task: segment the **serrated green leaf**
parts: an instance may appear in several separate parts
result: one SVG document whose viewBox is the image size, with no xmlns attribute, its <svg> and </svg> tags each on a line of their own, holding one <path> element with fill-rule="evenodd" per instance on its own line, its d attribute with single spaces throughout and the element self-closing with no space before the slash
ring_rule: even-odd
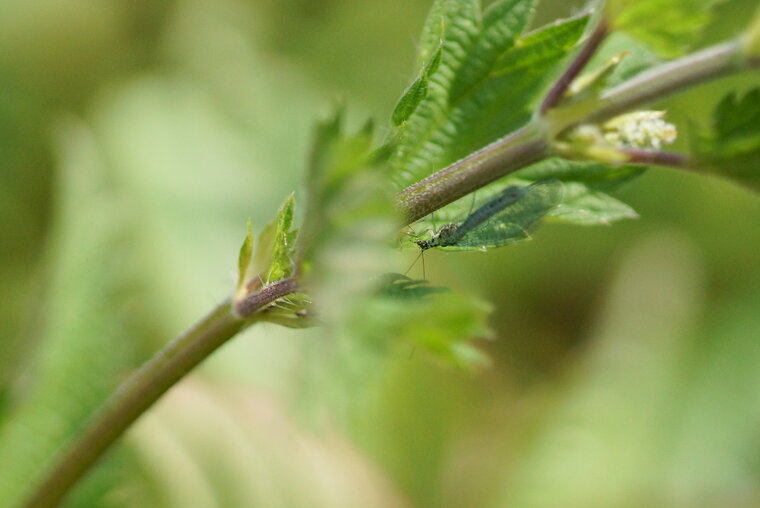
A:
<svg viewBox="0 0 760 508">
<path fill-rule="evenodd" d="M 423 74 L 414 82 L 407 89 L 397 104 L 392 114 L 391 120 L 394 127 L 398 127 L 408 119 L 416 109 L 422 100 L 427 96 L 428 90 L 428 78 Z"/>
<path fill-rule="evenodd" d="M 371 123 L 365 124 L 364 128 L 355 134 L 349 136 L 343 135 L 343 111 L 338 109 L 332 117 L 317 124 L 314 137 L 307 176 L 308 204 L 309 208 L 305 216 L 307 225 L 321 216 L 333 198 L 344 190 L 344 186 L 360 173 L 371 168 L 380 162 L 372 154 L 373 131 Z"/>
<path fill-rule="evenodd" d="M 742 97 L 734 92 L 724 97 L 714 110 L 711 129 L 701 135 L 699 140 L 695 143 L 694 150 L 698 158 L 705 162 L 717 172 L 733 177 L 742 182 L 756 187 L 760 185 L 760 113 L 760 87 L 749 91 Z"/>
<path fill-rule="evenodd" d="M 639 217 L 632 208 L 607 194 L 624 184 L 640 176 L 645 171 L 645 167 L 638 165 L 612 165 L 595 162 L 574 161 L 558 158 L 551 158 L 517 172 L 511 177 L 519 180 L 534 181 L 547 178 L 555 178 L 564 183 L 564 194 L 562 204 L 551 211 L 548 215 L 553 220 L 580 225 L 606 225 L 619 220 Z"/>
<path fill-rule="evenodd" d="M 420 44 L 418 53 L 419 65 L 421 66 L 431 58 L 446 37 L 449 27 L 461 24 L 460 28 L 452 32 L 457 32 L 468 24 L 475 25 L 480 16 L 480 0 L 435 0 L 424 23 L 420 36 Z"/>
<path fill-rule="evenodd" d="M 249 278 L 257 276 L 263 276 L 262 285 L 269 284 L 291 277 L 295 270 L 296 244 L 297 230 L 293 229 L 295 202 L 295 195 L 291 194 L 285 198 L 276 216 L 264 229 L 259 237 L 257 247 L 249 273 Z M 308 295 L 301 293 L 296 293 L 280 299 L 262 311 L 257 314 L 257 319 L 277 324 L 291 328 L 304 328 L 315 325 L 313 313 L 310 309 L 312 301 Z"/>
<path fill-rule="evenodd" d="M 241 296 L 245 295 L 245 284 L 255 278 L 262 277 L 261 284 L 267 284 L 281 280 L 292 275 L 295 268 L 294 260 L 295 256 L 295 242 L 298 230 L 293 229 L 295 198 L 291 193 L 284 200 L 276 216 L 260 233 L 253 249 L 253 234 L 249 224 L 249 235 L 246 239 L 241 250 L 239 265 L 243 267 L 238 282 L 238 290 Z M 243 265 L 244 257 L 248 259 L 247 264 Z M 242 249 L 248 249 L 247 257 Z"/>
<path fill-rule="evenodd" d="M 588 18 L 584 17 L 564 21 L 544 28 L 515 41 L 531 7 L 531 1 L 495 3 L 486 23 L 470 19 L 452 21 L 445 30 L 440 68 L 430 79 L 428 94 L 396 134 L 391 162 L 397 187 L 408 186 L 515 129 L 528 120 L 546 82 L 556 71 L 556 66 L 569 52 L 582 34 Z M 508 7 L 515 11 L 512 16 Z"/>
<path fill-rule="evenodd" d="M 299 240 L 300 284 L 314 300 L 314 314 L 321 324 L 320 331 L 325 339 L 304 345 L 312 350 L 304 356 L 319 359 L 327 350 L 336 361 L 326 370 L 330 372 L 326 377 L 324 366 L 310 376 L 309 384 L 314 394 L 336 389 L 355 393 L 360 384 L 370 378 L 377 359 L 353 325 L 357 310 L 374 297 L 377 287 L 377 275 L 398 268 L 395 263 L 398 253 L 387 241 L 397 233 L 400 224 L 393 206 L 392 191 L 389 187 L 383 159 L 373 152 L 371 132 L 345 133 L 342 128 L 342 120 L 340 114 L 317 126 L 308 169 L 307 206 Z M 350 395 L 340 400 L 357 400 Z"/>
<path fill-rule="evenodd" d="M 513 49 L 502 55 L 494 65 L 494 74 L 511 74 L 522 73 L 534 68 L 544 69 L 548 66 L 554 64 L 566 54 L 580 38 L 589 20 L 588 16 L 581 17 L 558 21 L 528 34 L 518 40 Z"/>
<path fill-rule="evenodd" d="M 440 66 L 442 58 L 443 48 L 443 43 L 441 42 L 430 60 L 426 65 L 424 71 L 426 76 L 430 76 L 436 72 Z"/>
<path fill-rule="evenodd" d="M 343 134 L 340 115 L 318 126 L 309 170 L 308 199 L 309 205 L 303 221 L 300 258 L 305 263 L 307 284 L 314 288 L 314 300 L 325 303 L 318 310 L 321 319 L 337 326 L 350 310 L 352 304 L 367 296 L 374 287 L 376 274 L 388 271 L 386 265 L 389 261 L 387 239 L 393 235 L 398 226 L 390 192 L 380 161 L 372 152 L 372 133 L 366 130 L 353 134 Z"/>
<path fill-rule="evenodd" d="M 469 342 L 472 338 L 489 337 L 490 333 L 485 322 L 491 306 L 478 299 L 455 293 L 443 292 L 420 298 L 400 298 L 395 295 L 380 295 L 369 300 L 355 311 L 352 321 L 353 332 L 370 346 L 384 350 L 395 344 L 410 343 L 420 348 L 445 365 L 470 370 L 487 365 L 487 358 Z"/>
<path fill-rule="evenodd" d="M 744 140 L 749 137 L 753 140 L 760 128 L 760 87 L 747 92 L 741 99 L 735 91 L 723 98 L 716 108 L 713 115 L 713 129 L 716 136 L 716 141 L 722 145 L 728 144 L 727 152 L 741 151 L 744 145 L 751 144 Z M 732 145 L 739 145 L 739 150 Z"/>
<path fill-rule="evenodd" d="M 607 15 L 613 28 L 624 31 L 647 43 L 659 54 L 664 57 L 674 57 L 683 54 L 693 43 L 697 42 L 699 34 L 713 18 L 712 9 L 723 0 L 610 0 L 607 4 Z"/>
<path fill-rule="evenodd" d="M 609 195 L 599 191 L 590 190 L 586 185 L 579 183 L 565 184 L 565 197 L 562 204 L 548 213 L 554 219 L 579 225 L 608 225 L 621 219 L 633 219 L 638 217 L 635 211 L 628 205 Z"/>
<path fill-rule="evenodd" d="M 296 232 L 292 228 L 294 218 L 295 198 L 292 193 L 284 201 L 274 221 L 275 226 L 274 231 L 274 238 L 270 263 L 266 268 L 266 283 L 282 280 L 292 275 L 295 266 L 294 262 L 295 252 L 295 240 Z"/>
<path fill-rule="evenodd" d="M 533 7 L 532 1 L 520 0 L 498 0 L 489 6 L 484 13 L 479 33 L 468 52 L 468 58 L 462 62 L 451 84 L 448 95 L 450 104 L 456 102 L 492 72 L 497 59 L 514 46 L 516 40 L 526 27 Z"/>
<path fill-rule="evenodd" d="M 250 276 L 248 272 L 251 262 L 253 256 L 254 236 L 251 222 L 249 218 L 247 225 L 247 234 L 241 247 L 238 262 L 238 273 L 237 290 L 241 289 Z"/>
</svg>

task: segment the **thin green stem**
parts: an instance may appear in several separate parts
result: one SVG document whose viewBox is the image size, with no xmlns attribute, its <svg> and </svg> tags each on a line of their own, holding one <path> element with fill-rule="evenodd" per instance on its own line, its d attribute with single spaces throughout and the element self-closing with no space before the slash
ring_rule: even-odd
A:
<svg viewBox="0 0 760 508">
<path fill-rule="evenodd" d="M 627 111 L 641 107 L 657 100 L 661 100 L 672 94 L 705 82 L 745 70 L 757 65 L 755 61 L 745 58 L 741 42 L 737 40 L 715 45 L 673 61 L 668 62 L 640 73 L 629 80 L 603 93 L 597 106 L 592 114 L 581 120 L 586 121 L 602 121 Z"/>
<path fill-rule="evenodd" d="M 539 114 L 543 115 L 560 103 L 572 83 L 578 76 L 589 62 L 606 38 L 609 33 L 607 24 L 603 17 L 599 22 L 590 35 L 578 53 L 556 81 L 544 98 L 539 108 Z"/>
<path fill-rule="evenodd" d="M 92 417 L 84 429 L 60 455 L 41 483 L 36 487 L 24 506 L 29 508 L 55 507 L 73 486 L 125 431 L 137 419 L 177 382 L 252 321 L 243 319 L 295 290 L 297 284 L 291 278 L 266 287 L 243 300 L 242 309 L 227 299 L 200 321 L 157 353 L 128 379 L 117 390 Z"/>
</svg>

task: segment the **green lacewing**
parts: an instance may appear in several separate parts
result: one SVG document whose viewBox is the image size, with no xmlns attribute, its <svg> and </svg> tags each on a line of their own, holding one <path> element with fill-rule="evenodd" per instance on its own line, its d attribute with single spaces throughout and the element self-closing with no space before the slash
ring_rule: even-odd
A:
<svg viewBox="0 0 760 508">
<path fill-rule="evenodd" d="M 438 247 L 454 250 L 470 250 L 474 248 L 482 249 L 499 247 L 526 239 L 544 216 L 562 201 L 563 187 L 561 181 L 554 179 L 545 179 L 526 186 L 510 186 L 503 190 L 497 197 L 486 203 L 472 213 L 460 224 L 449 223 L 430 239 L 416 242 L 422 251 Z"/>
</svg>

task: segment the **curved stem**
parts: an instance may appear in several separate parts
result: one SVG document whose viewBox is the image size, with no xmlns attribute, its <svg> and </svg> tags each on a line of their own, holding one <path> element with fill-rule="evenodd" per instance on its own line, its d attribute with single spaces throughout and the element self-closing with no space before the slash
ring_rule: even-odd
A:
<svg viewBox="0 0 760 508">
<path fill-rule="evenodd" d="M 549 146 L 539 120 L 534 120 L 524 127 L 510 135 L 500 139 L 442 170 L 407 188 L 396 196 L 396 204 L 404 215 L 407 224 L 415 221 L 442 207 L 499 178 L 508 173 L 547 157 L 549 153 Z"/>
<path fill-rule="evenodd" d="M 200 321 L 161 350 L 126 380 L 93 416 L 84 429 L 61 455 L 42 481 L 23 505 L 28 508 L 55 507 L 72 487 L 124 432 L 136 420 L 178 381 L 252 321 L 242 319 L 241 315 L 249 316 L 276 300 L 294 291 L 297 284 L 291 278 L 271 285 L 249 296 L 242 313 L 230 300 L 226 300 Z"/>
<path fill-rule="evenodd" d="M 595 110 L 581 121 L 602 121 L 622 113 L 645 105 L 655 100 L 661 100 L 674 93 L 705 82 L 748 69 L 758 64 L 744 56 L 741 42 L 737 40 L 718 44 L 639 73 L 631 79 L 603 93 Z"/>
</svg>

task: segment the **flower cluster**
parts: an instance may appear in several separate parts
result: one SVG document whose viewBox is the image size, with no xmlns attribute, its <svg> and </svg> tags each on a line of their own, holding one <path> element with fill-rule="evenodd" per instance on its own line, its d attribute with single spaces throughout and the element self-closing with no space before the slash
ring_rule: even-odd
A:
<svg viewBox="0 0 760 508">
<path fill-rule="evenodd" d="M 613 118 L 602 125 L 603 136 L 606 142 L 617 147 L 627 147 L 659 150 L 663 144 L 670 144 L 674 142 L 677 136 L 677 128 L 664 120 L 665 111 L 636 111 Z"/>
</svg>

